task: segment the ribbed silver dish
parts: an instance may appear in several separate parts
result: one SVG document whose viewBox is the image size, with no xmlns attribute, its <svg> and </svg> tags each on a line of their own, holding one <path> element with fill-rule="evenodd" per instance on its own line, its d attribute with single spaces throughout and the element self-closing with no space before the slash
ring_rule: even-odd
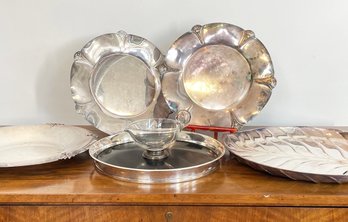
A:
<svg viewBox="0 0 348 222">
<path fill-rule="evenodd" d="M 348 147 L 347 134 L 338 130 L 322 128 L 306 127 L 268 127 L 259 129 L 242 132 L 234 134 L 227 135 L 222 139 L 225 145 L 239 161 L 248 165 L 255 169 L 269 173 L 273 175 L 287 177 L 296 180 L 300 180 L 311 181 L 317 183 L 343 183 L 348 182 Z"/>
<path fill-rule="evenodd" d="M 219 166 L 219 161 L 226 151 L 224 147 L 219 141 L 207 136 L 190 132 L 180 132 L 177 136 L 176 144 L 170 149 L 170 154 L 166 159 L 159 161 L 153 161 L 143 158 L 142 154 L 144 150 L 135 144 L 133 140 L 128 133 L 123 132 L 118 134 L 104 138 L 96 142 L 90 147 L 89 152 L 94 161 L 96 169 L 101 173 L 120 180 L 141 183 L 173 183 L 193 180 L 209 174 L 215 170 Z"/>
</svg>

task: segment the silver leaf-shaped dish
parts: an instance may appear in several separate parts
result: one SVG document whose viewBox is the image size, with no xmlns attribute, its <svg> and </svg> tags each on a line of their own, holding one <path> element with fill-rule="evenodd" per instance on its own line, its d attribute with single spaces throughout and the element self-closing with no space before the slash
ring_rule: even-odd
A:
<svg viewBox="0 0 348 222">
<path fill-rule="evenodd" d="M 82 152 L 86 151 L 91 144 L 97 140 L 97 135 L 88 130 L 83 128 L 56 124 L 47 124 L 45 125 L 33 125 L 0 127 L 0 167 L 13 167 L 33 165 L 42 164 L 64 159 L 70 158 Z"/>
<path fill-rule="evenodd" d="M 166 55 L 166 71 L 163 75 L 162 82 L 162 90 L 165 100 L 172 111 L 187 110 L 191 115 L 190 124 L 208 126 L 230 127 L 239 128 L 250 120 L 261 111 L 268 101 L 276 84 L 273 66 L 269 53 L 260 40 L 256 38 L 253 32 L 231 24 L 223 23 L 214 23 L 201 26 L 196 24 L 191 31 L 184 34 L 173 43 Z"/>
<path fill-rule="evenodd" d="M 348 142 L 344 133 L 338 130 L 321 128 L 305 127 L 269 127 L 232 134 L 225 135 L 223 141 L 227 149 L 240 161 L 258 170 L 267 172 L 273 175 L 281 176 L 290 178 L 294 180 L 300 180 L 311 181 L 317 183 L 343 183 L 348 182 Z"/>
</svg>

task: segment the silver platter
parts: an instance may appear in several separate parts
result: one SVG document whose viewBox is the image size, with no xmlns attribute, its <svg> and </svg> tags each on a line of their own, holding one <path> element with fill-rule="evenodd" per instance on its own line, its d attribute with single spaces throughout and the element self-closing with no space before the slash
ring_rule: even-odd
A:
<svg viewBox="0 0 348 222">
<path fill-rule="evenodd" d="M 188 132 L 180 132 L 177 136 L 177 140 L 174 146 L 170 149 L 170 153 L 168 157 L 161 161 L 150 161 L 142 157 L 143 149 L 136 145 L 128 133 L 123 132 L 118 134 L 104 138 L 96 142 L 90 147 L 89 152 L 94 161 L 97 170 L 102 173 L 117 179 L 127 181 L 141 183 L 173 183 L 187 181 L 196 179 L 206 175 L 212 172 L 218 167 L 220 158 L 224 155 L 225 151 L 224 146 L 219 141 L 204 135 Z"/>
<path fill-rule="evenodd" d="M 69 158 L 87 150 L 90 145 L 97 140 L 97 135 L 96 135 L 90 131 L 83 128 L 63 125 L 51 124 L 47 124 L 45 125 L 36 125 L 14 126 L 0 127 L 0 167 L 15 167 L 41 164 Z"/>
<path fill-rule="evenodd" d="M 162 63 L 163 57 L 160 51 L 150 42 L 143 38 L 120 31 L 116 33 L 106 34 L 97 37 L 86 44 L 80 51 L 75 54 L 74 61 L 71 71 L 71 90 L 73 99 L 76 105 L 75 107 L 77 112 L 84 115 L 89 122 L 99 129 L 107 133 L 112 134 L 124 129 L 129 122 L 139 119 L 154 117 L 154 112 L 161 89 L 160 76 L 157 67 Z M 163 107 L 160 102 L 158 106 Z"/>
<path fill-rule="evenodd" d="M 213 23 L 201 26 L 197 25 L 193 27 L 191 32 L 185 33 L 172 44 L 165 58 L 167 72 L 163 74 L 162 85 L 162 91 L 169 108 L 174 112 L 181 110 L 188 110 L 191 115 L 191 124 L 197 125 L 239 128 L 260 112 L 267 103 L 276 84 L 272 62 L 269 53 L 262 43 L 255 36 L 253 32 L 230 24 L 222 23 Z"/>
<path fill-rule="evenodd" d="M 258 170 L 267 172 L 273 175 L 287 177 L 296 180 L 300 180 L 311 181 L 317 183 L 344 183 L 348 182 L 348 138 L 347 134 L 338 130 L 308 127 L 269 127 L 227 135 L 222 139 L 227 149 L 231 151 L 240 161 Z"/>
</svg>

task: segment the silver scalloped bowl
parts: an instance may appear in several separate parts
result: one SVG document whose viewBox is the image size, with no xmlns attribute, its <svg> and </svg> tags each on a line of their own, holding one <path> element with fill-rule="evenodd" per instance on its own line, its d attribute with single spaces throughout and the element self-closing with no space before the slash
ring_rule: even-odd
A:
<svg viewBox="0 0 348 222">
<path fill-rule="evenodd" d="M 197 25 L 193 27 L 191 32 L 186 33 L 180 37 L 173 43 L 166 56 L 167 72 L 163 75 L 162 84 L 162 92 L 167 103 L 172 111 L 185 110 L 189 111 L 191 115 L 191 124 L 209 126 L 231 127 L 239 128 L 260 112 L 267 103 L 276 84 L 272 62 L 269 53 L 261 42 L 255 36 L 253 32 L 230 24 L 222 23 L 213 23 L 201 26 Z"/>
<path fill-rule="evenodd" d="M 88 42 L 81 50 L 75 54 L 74 61 L 71 71 L 71 90 L 73 99 L 76 105 L 75 107 L 77 112 L 84 115 L 89 122 L 99 129 L 110 134 L 123 130 L 129 122 L 139 119 L 154 117 L 154 111 L 161 88 L 160 77 L 157 67 L 162 61 L 163 57 L 159 50 L 150 42 L 144 38 L 119 31 L 120 32 L 101 35 Z"/>
</svg>

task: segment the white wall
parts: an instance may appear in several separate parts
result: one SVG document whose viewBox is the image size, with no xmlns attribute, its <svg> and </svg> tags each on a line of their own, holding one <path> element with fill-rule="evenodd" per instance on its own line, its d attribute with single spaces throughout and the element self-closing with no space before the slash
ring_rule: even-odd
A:
<svg viewBox="0 0 348 222">
<path fill-rule="evenodd" d="M 122 30 L 145 37 L 157 45 L 164 53 L 175 39 L 195 25 L 216 22 L 227 22 L 255 32 L 257 37 L 265 44 L 272 57 L 278 83 L 269 102 L 261 114 L 248 125 L 348 125 L 348 82 L 347 78 L 348 52 L 348 0 L 309 0 L 305 1 L 295 0 L 290 1 L 268 0 L 259 1 L 233 0 L 196 1 L 182 0 L 169 1 L 157 0 L 114 0 L 110 1 L 104 0 L 93 1 L 79 0 L 38 0 L 34 1 L 0 0 L 0 124 L 28 124 L 52 122 L 71 124 L 85 124 L 83 117 L 75 113 L 70 93 L 69 78 L 73 55 L 77 51 L 89 40 L 101 34 Z"/>
</svg>

